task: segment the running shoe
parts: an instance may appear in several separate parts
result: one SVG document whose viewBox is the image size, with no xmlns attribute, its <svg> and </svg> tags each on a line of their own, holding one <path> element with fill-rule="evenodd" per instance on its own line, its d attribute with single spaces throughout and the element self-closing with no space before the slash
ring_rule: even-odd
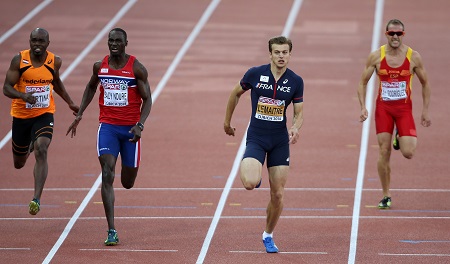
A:
<svg viewBox="0 0 450 264">
<path fill-rule="evenodd" d="M 111 246 L 116 245 L 119 241 L 118 234 L 117 236 L 117 231 L 114 229 L 110 229 L 106 232 L 108 232 L 108 236 L 104 243 L 105 243 L 106 246 Z"/>
<path fill-rule="evenodd" d="M 275 245 L 273 240 L 272 237 L 266 237 L 263 241 L 264 246 L 265 246 L 267 254 L 268 253 L 278 253 L 278 249 L 276 245 Z"/>
<path fill-rule="evenodd" d="M 29 213 L 32 215 L 36 215 L 40 210 L 40 201 L 38 199 L 34 198 L 29 204 Z"/>
<path fill-rule="evenodd" d="M 398 136 L 398 129 L 396 129 L 396 131 L 395 135 L 393 139 L 393 147 L 395 150 L 399 150 L 400 148 L 400 146 Z"/>
<path fill-rule="evenodd" d="M 255 187 L 255 188 L 259 188 L 260 187 L 262 182 L 262 177 L 261 180 L 259 182 Z"/>
<path fill-rule="evenodd" d="M 391 206 L 391 197 L 388 197 L 386 196 L 379 202 L 378 207 L 380 209 L 389 209 Z"/>
</svg>

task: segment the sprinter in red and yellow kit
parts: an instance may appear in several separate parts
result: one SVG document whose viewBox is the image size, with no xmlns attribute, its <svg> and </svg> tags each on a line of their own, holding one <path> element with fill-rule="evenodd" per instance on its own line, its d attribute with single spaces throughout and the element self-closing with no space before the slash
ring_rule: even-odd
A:
<svg viewBox="0 0 450 264">
<path fill-rule="evenodd" d="M 47 151 L 52 139 L 54 121 L 55 105 L 53 95 L 54 90 L 69 106 L 71 110 L 77 113 L 79 109 L 73 102 L 66 90 L 59 74 L 59 70 L 62 64 L 61 58 L 46 50 L 50 43 L 48 32 L 42 28 L 37 28 L 30 33 L 30 49 L 22 51 L 13 57 L 5 79 L 3 90 L 4 95 L 12 99 L 11 114 L 13 118 L 12 129 L 12 146 L 14 167 L 20 169 L 25 165 L 31 151 L 34 151 L 36 162 L 34 168 L 34 180 L 35 184 L 34 196 L 29 205 L 29 214 L 36 215 L 40 209 L 40 199 L 48 173 Z"/>
<path fill-rule="evenodd" d="M 422 126 L 427 127 L 432 125 L 428 114 L 431 93 L 426 72 L 420 54 L 401 42 L 405 34 L 404 25 L 400 20 L 394 19 L 387 22 L 385 35 L 388 43 L 370 54 L 363 72 L 357 92 L 361 108 L 360 119 L 361 123 L 367 119 L 368 113 L 365 103 L 367 83 L 375 70 L 379 78 L 378 95 L 376 101 L 375 119 L 377 136 L 379 147 L 379 156 L 377 166 L 383 192 L 383 198 L 377 206 L 381 209 L 387 209 L 391 207 L 390 178 L 391 167 L 390 169 L 391 140 L 395 149 L 400 149 L 404 157 L 408 159 L 413 158 L 417 143 L 417 134 L 412 109 L 411 93 L 413 76 L 416 74 L 422 86 L 422 92 L 423 108 L 421 118 Z M 397 129 L 393 141 L 394 125 Z"/>
</svg>

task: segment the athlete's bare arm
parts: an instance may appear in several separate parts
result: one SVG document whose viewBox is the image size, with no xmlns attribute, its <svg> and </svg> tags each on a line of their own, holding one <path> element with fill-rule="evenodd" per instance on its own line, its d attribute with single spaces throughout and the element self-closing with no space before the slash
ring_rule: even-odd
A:
<svg viewBox="0 0 450 264">
<path fill-rule="evenodd" d="M 237 83 L 235 87 L 233 89 L 228 100 L 226 111 L 226 113 L 224 123 L 224 129 L 225 133 L 231 136 L 235 136 L 235 128 L 231 126 L 231 122 L 232 116 L 237 105 L 239 101 L 240 96 L 244 93 L 245 93 L 245 90 L 241 87 L 240 83 Z"/>
<path fill-rule="evenodd" d="M 83 114 L 85 110 L 92 100 L 96 92 L 99 83 L 98 72 L 100 68 L 102 61 L 98 61 L 94 63 L 93 68 L 92 74 L 83 94 L 82 100 L 79 109 L 78 113 L 75 119 L 68 129 L 66 134 L 67 136 L 70 132 L 73 138 L 76 134 L 76 130 L 77 126 L 81 120 Z"/>
<path fill-rule="evenodd" d="M 140 118 L 139 123 L 144 124 L 146 120 L 150 113 L 152 105 L 152 100 L 149 82 L 148 81 L 148 73 L 146 68 L 136 59 L 134 63 L 133 68 L 134 74 L 137 81 L 137 88 L 142 99 L 142 104 Z M 138 126 L 135 126 L 129 131 L 134 134 L 134 138 L 129 140 L 132 142 L 136 142 L 141 136 L 141 132 L 142 132 Z"/>
<path fill-rule="evenodd" d="M 33 95 L 34 92 L 22 93 L 15 89 L 14 86 L 19 80 L 20 76 L 20 72 L 19 72 L 21 56 L 20 54 L 16 54 L 11 61 L 10 66 L 7 71 L 4 83 L 3 90 L 4 95 L 12 99 L 21 99 L 26 102 L 32 104 L 36 103 L 36 99 Z"/>
<path fill-rule="evenodd" d="M 367 85 L 371 77 L 376 70 L 378 65 L 380 61 L 380 52 L 381 51 L 377 50 L 369 54 L 366 63 L 365 68 L 363 71 L 357 91 L 357 93 L 361 108 L 360 121 L 362 122 L 366 120 L 368 116 L 368 111 L 365 104 L 366 93 L 367 89 Z"/>
<path fill-rule="evenodd" d="M 289 136 L 289 143 L 294 145 L 297 141 L 299 137 L 299 131 L 303 123 L 303 102 L 299 102 L 301 103 L 294 103 L 294 107 L 293 105 L 294 110 L 293 123 L 292 127 L 288 130 Z"/>
<path fill-rule="evenodd" d="M 77 105 L 76 106 L 67 92 L 63 83 L 61 79 L 60 80 L 60 75 L 59 71 L 61 67 L 62 63 L 62 59 L 58 56 L 55 56 L 55 64 L 54 62 L 55 67 L 53 77 L 53 83 L 52 81 L 54 91 L 67 103 L 69 107 L 75 114 L 78 112 L 79 108 Z"/>
<path fill-rule="evenodd" d="M 419 80 L 422 86 L 422 92 L 423 108 L 421 118 L 421 122 L 422 126 L 427 127 L 431 125 L 431 121 L 428 114 L 429 104 L 430 104 L 431 90 L 428 80 L 427 74 L 425 69 L 423 63 L 422 59 L 420 55 L 417 51 L 413 51 L 412 57 L 411 58 L 413 65 L 412 64 L 413 70 L 414 74 L 415 73 Z"/>
</svg>

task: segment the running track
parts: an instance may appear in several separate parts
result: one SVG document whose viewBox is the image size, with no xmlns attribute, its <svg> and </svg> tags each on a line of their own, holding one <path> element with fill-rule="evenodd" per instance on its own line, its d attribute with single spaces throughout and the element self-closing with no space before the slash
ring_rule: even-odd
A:
<svg viewBox="0 0 450 264">
<path fill-rule="evenodd" d="M 63 58 L 62 73 L 67 90 L 78 104 L 94 63 L 107 54 L 106 33 L 114 26 L 123 27 L 129 34 L 128 53 L 136 55 L 150 72 L 150 82 L 155 102 L 143 136 L 144 157 L 134 190 L 124 190 L 116 180 L 116 224 L 121 241 L 117 247 L 105 247 L 106 225 L 99 189 L 99 168 L 95 147 L 98 108 L 94 100 L 85 113 L 76 138 L 65 137 L 65 131 L 74 118 L 58 96 L 55 132 L 49 155 L 49 175 L 42 198 L 42 210 L 35 218 L 28 214 L 27 205 L 32 196 L 32 179 L 33 159 L 21 170 L 13 170 L 9 134 L 10 129 L 9 98 L 0 96 L 0 258 L 2 263 L 360 263 L 450 263 L 450 184 L 448 180 L 450 136 L 448 132 L 449 94 L 446 90 L 445 70 L 450 57 L 447 48 L 450 34 L 448 12 L 450 5 L 447 0 L 343 1 L 263 1 L 251 0 L 193 1 L 173 0 L 137 1 L 87 1 L 55 1 L 21 0 L 1 2 L 0 33 L 0 76 L 4 76 L 12 56 L 20 50 L 28 48 L 28 35 L 36 27 L 44 27 L 50 32 L 51 42 L 49 49 Z M 266 171 L 261 189 L 249 192 L 244 190 L 235 171 L 249 114 L 249 96 L 245 95 L 236 111 L 233 122 L 237 129 L 237 137 L 229 138 L 221 129 L 228 93 L 248 67 L 268 62 L 266 39 L 283 33 L 292 37 L 294 48 L 290 67 L 305 78 L 305 119 L 300 142 L 292 148 L 292 170 L 287 184 L 285 208 L 275 232 L 275 238 L 282 254 L 265 254 L 260 238 L 265 222 L 265 209 L 269 197 Z M 431 114 L 433 125 L 429 129 L 418 126 L 419 144 L 416 156 L 412 161 L 404 160 L 397 151 L 392 154 L 393 209 L 381 212 L 374 207 L 382 195 L 376 171 L 377 148 L 373 122 L 362 125 L 358 122 L 359 108 L 355 91 L 366 57 L 371 50 L 385 42 L 382 32 L 385 22 L 392 17 L 405 21 L 407 34 L 404 41 L 420 52 L 427 68 L 432 88 Z M 414 79 L 414 114 L 418 123 L 421 109 L 420 84 Z"/>
</svg>

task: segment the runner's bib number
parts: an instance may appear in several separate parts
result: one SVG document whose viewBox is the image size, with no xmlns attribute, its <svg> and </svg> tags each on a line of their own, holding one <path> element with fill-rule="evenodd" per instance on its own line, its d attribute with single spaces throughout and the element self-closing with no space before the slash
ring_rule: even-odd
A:
<svg viewBox="0 0 450 264">
<path fill-rule="evenodd" d="M 128 86 L 125 84 L 120 84 L 120 88 L 118 89 L 104 89 L 104 105 L 107 106 L 113 106 L 118 107 L 127 106 L 128 104 Z"/>
<path fill-rule="evenodd" d="M 25 87 L 25 91 L 26 93 L 31 92 L 33 92 L 33 96 L 37 99 L 35 104 L 26 103 L 26 108 L 30 109 L 33 108 L 45 108 L 49 107 L 50 103 L 50 89 L 51 91 L 50 85 L 46 85 L 44 86 L 27 86 Z"/>
<path fill-rule="evenodd" d="M 271 121 L 283 121 L 284 116 L 285 102 L 284 100 L 281 100 L 269 98 L 261 96 L 262 97 L 259 97 L 256 111 L 255 118 L 262 120 Z"/>
<path fill-rule="evenodd" d="M 388 101 L 405 99 L 407 98 L 406 87 L 406 81 L 401 81 L 403 82 L 382 82 L 381 85 L 382 90 L 381 93 L 381 97 L 383 101 Z"/>
</svg>

